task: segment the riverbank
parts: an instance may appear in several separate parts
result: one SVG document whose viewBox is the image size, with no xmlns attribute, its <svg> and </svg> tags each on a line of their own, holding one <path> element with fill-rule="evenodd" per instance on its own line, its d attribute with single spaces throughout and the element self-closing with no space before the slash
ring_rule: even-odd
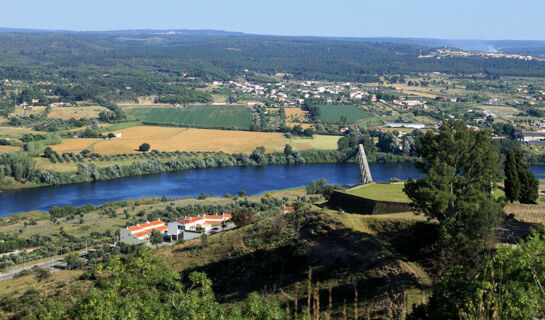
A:
<svg viewBox="0 0 545 320">
<path fill-rule="evenodd" d="M 221 168 L 228 167 L 257 167 L 271 165 L 317 164 L 346 163 L 356 163 L 355 152 L 344 152 L 336 150 L 309 150 L 297 152 L 281 153 L 261 153 L 256 150 L 251 154 L 227 154 L 219 152 L 214 153 L 206 152 L 201 153 L 189 152 L 152 152 L 143 154 L 147 158 L 132 158 L 128 161 L 126 155 L 118 155 L 108 159 L 107 163 L 115 163 L 105 166 L 101 165 L 102 161 L 94 157 L 83 159 L 79 156 L 65 159 L 74 169 L 65 171 L 65 163 L 56 163 L 53 167 L 59 166 L 64 170 L 58 171 L 50 168 L 36 175 L 32 181 L 28 181 L 24 184 L 18 183 L 6 186 L 0 186 L 0 193 L 4 190 L 15 190 L 19 189 L 99 181 L 161 173 L 181 171 L 191 169 Z M 369 155 L 370 163 L 378 162 L 385 163 L 414 162 L 416 159 L 403 156 L 378 152 Z"/>
<path fill-rule="evenodd" d="M 99 205 L 107 202 L 148 197 L 157 197 L 178 198 L 188 196 L 198 196 L 202 193 L 208 195 L 236 194 L 241 190 L 250 195 L 261 194 L 268 191 L 299 187 L 307 185 L 313 180 L 324 178 L 331 184 L 348 185 L 354 185 L 360 182 L 359 169 L 357 163 L 310 164 L 305 164 L 257 166 L 253 167 L 223 167 L 196 169 L 145 175 L 98 181 L 90 181 L 83 183 L 51 186 L 40 188 L 33 188 L 7 191 L 0 194 L 0 215 L 33 210 L 47 210 L 53 206 L 80 206 L 88 204 Z M 412 163 L 371 163 L 370 167 L 375 181 L 387 182 L 393 177 L 404 180 L 410 177 L 416 178 L 420 175 Z"/>
</svg>

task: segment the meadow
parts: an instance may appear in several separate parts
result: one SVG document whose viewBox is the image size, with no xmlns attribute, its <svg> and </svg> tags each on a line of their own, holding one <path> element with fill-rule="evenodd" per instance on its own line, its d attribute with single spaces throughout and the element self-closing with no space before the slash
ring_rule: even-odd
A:
<svg viewBox="0 0 545 320">
<path fill-rule="evenodd" d="M 182 109 L 176 108 L 156 108 L 140 107 L 127 109 L 128 114 L 133 118 L 144 122 L 156 124 L 167 124 L 181 126 L 209 128 L 237 129 L 248 130 L 252 122 L 252 114 L 250 109 L 244 106 L 237 105 L 233 106 L 205 105 L 191 105 Z"/>
<path fill-rule="evenodd" d="M 100 112 L 108 109 L 100 106 L 90 106 L 88 107 L 52 107 L 47 117 L 51 119 L 64 119 L 66 120 L 72 118 L 76 119 L 89 118 L 97 118 Z"/>
<path fill-rule="evenodd" d="M 282 152 L 286 144 L 291 144 L 295 150 L 320 149 L 325 150 L 336 149 L 339 136 L 330 136 L 316 135 L 312 138 L 295 137 L 291 139 L 286 138 L 284 134 L 273 132 L 259 132 L 186 128 L 154 126 L 135 126 L 114 132 L 121 133 L 122 137 L 110 140 L 88 138 L 64 139 L 61 144 L 52 146 L 54 150 L 60 153 L 67 152 L 79 153 L 83 150 L 87 149 L 100 154 L 109 155 L 135 152 L 142 143 L 149 143 L 152 150 L 165 151 L 222 151 L 228 153 L 251 153 L 257 146 L 266 146 L 266 152 Z"/>
<path fill-rule="evenodd" d="M 365 185 L 348 190 L 347 193 L 358 196 L 367 198 L 369 199 L 386 201 L 409 202 L 407 195 L 403 191 L 404 183 L 395 183 L 393 184 L 375 184 Z"/>
<path fill-rule="evenodd" d="M 345 116 L 348 122 L 352 122 L 361 119 L 369 118 L 373 116 L 369 113 L 352 105 L 323 105 L 319 106 L 320 110 L 320 120 L 324 122 L 331 123 L 341 123 L 340 116 Z"/>
</svg>

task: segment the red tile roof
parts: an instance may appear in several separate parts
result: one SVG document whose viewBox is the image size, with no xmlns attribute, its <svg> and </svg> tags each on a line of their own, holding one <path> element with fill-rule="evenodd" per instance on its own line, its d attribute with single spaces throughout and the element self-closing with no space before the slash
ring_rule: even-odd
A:
<svg viewBox="0 0 545 320">
<path fill-rule="evenodd" d="M 156 229 L 160 231 L 163 231 L 167 229 L 168 227 L 165 225 L 155 228 L 151 229 L 149 229 L 133 233 L 133 235 L 137 236 L 138 237 L 145 236 L 143 235 L 149 234 L 154 230 Z"/>
<path fill-rule="evenodd" d="M 153 221 L 141 224 L 137 224 L 139 225 L 129 227 L 128 230 L 133 231 L 138 231 L 138 230 L 146 228 L 155 226 L 164 225 L 164 222 L 157 220 L 158 221 Z"/>
<path fill-rule="evenodd" d="M 284 211 L 290 212 L 294 212 L 295 211 L 294 207 L 290 206 L 285 206 L 284 209 Z"/>
</svg>

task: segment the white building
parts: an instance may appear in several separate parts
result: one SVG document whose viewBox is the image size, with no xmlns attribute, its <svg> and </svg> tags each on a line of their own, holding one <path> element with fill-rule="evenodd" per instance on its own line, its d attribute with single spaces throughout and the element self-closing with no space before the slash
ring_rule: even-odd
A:
<svg viewBox="0 0 545 320">
<path fill-rule="evenodd" d="M 167 227 L 163 221 L 157 220 L 140 224 L 122 229 L 120 229 L 119 234 L 120 238 L 120 242 L 122 242 L 130 245 L 143 243 L 149 241 L 150 236 L 153 230 L 158 229 L 162 234 L 166 233 Z"/>
<path fill-rule="evenodd" d="M 201 227 L 206 233 L 211 229 L 213 224 L 220 224 L 232 218 L 232 214 L 225 214 L 225 213 L 221 215 L 206 215 L 193 217 L 187 216 L 182 219 L 168 223 L 168 230 L 167 234 L 174 240 L 182 239 L 187 240 L 199 237 L 201 233 L 196 230 Z"/>
<path fill-rule="evenodd" d="M 387 122 L 386 125 L 386 127 L 397 128 L 403 128 L 401 127 L 408 128 L 421 129 L 425 128 L 425 124 L 415 123 L 399 123 Z"/>
</svg>

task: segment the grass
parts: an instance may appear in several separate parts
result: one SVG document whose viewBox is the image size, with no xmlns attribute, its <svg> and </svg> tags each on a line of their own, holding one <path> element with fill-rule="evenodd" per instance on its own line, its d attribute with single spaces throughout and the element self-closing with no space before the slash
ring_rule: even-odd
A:
<svg viewBox="0 0 545 320">
<path fill-rule="evenodd" d="M 366 185 L 359 187 L 354 188 L 347 191 L 350 194 L 359 196 L 375 200 L 389 201 L 404 202 L 409 202 L 409 198 L 407 196 L 403 191 L 404 184 L 376 184 Z"/>
<path fill-rule="evenodd" d="M 209 105 L 191 105 L 183 109 L 175 108 L 134 108 L 128 109 L 128 114 L 132 117 L 148 123 L 163 124 L 168 124 L 182 126 L 213 128 L 248 129 L 252 123 L 252 114 L 250 109 L 244 106 L 236 105 L 231 106 Z"/>
<path fill-rule="evenodd" d="M 44 134 L 47 132 L 35 131 L 29 128 L 19 127 L 0 127 L 0 136 L 1 138 L 5 138 L 20 139 L 23 135 L 28 134 Z"/>
<path fill-rule="evenodd" d="M 88 107 L 52 107 L 50 112 L 47 117 L 53 119 L 68 119 L 72 118 L 76 119 L 87 118 L 97 118 L 100 112 L 108 109 L 100 106 L 90 106 Z"/>
<path fill-rule="evenodd" d="M 369 118 L 373 116 L 369 113 L 352 105 L 323 105 L 319 106 L 320 110 L 320 120 L 324 122 L 331 123 L 341 123 L 340 116 L 345 116 L 348 122 L 353 122 L 357 120 Z"/>
<path fill-rule="evenodd" d="M 329 136 L 315 135 L 312 139 L 300 138 L 287 139 L 282 133 L 268 132 L 258 132 L 223 130 L 205 129 L 191 129 L 175 127 L 145 126 L 137 126 L 115 131 L 121 133 L 123 137 L 110 140 L 85 138 L 71 139 L 64 139 L 62 144 L 51 147 L 58 152 L 72 152 L 77 153 L 85 149 L 105 155 L 135 152 L 142 143 L 149 143 L 153 150 L 166 151 L 222 151 L 228 153 L 251 153 L 257 146 L 265 146 L 267 152 L 277 151 L 282 152 L 286 144 L 292 144 L 295 150 L 320 149 L 336 149 L 339 136 Z"/>
<path fill-rule="evenodd" d="M 500 117 L 513 117 L 521 111 L 517 109 L 512 107 L 506 106 L 489 106 L 485 105 L 483 106 L 476 106 L 475 109 L 481 109 L 487 111 Z"/>
</svg>

